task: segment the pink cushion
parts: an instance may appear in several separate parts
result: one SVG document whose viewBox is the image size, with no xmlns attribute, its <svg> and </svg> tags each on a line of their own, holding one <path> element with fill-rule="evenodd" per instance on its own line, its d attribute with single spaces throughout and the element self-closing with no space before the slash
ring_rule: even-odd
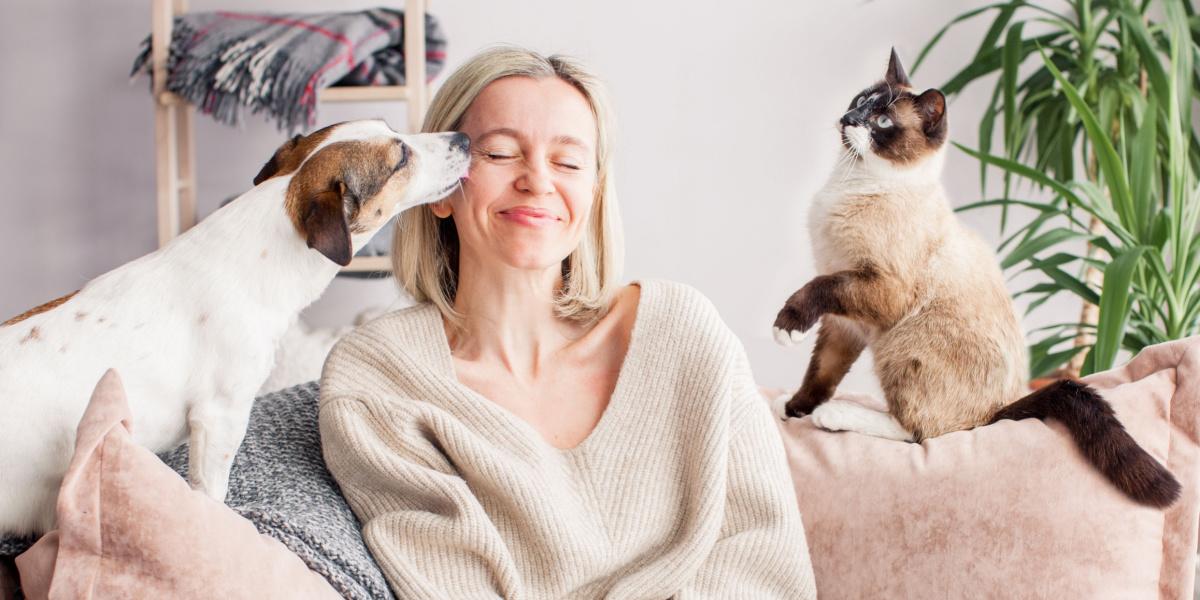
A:
<svg viewBox="0 0 1200 600">
<path fill-rule="evenodd" d="M 62 484 L 57 507 L 58 529 L 47 534 L 17 559 L 22 585 L 28 598 L 338 598 L 325 579 L 309 570 L 298 557 L 273 538 L 259 534 L 252 524 L 229 508 L 192 489 L 152 453 L 131 441 L 131 418 L 119 377 L 111 369 L 100 381 L 78 427 L 75 453 Z"/>
<path fill-rule="evenodd" d="M 1199 509 L 1197 413 L 1200 409 L 1200 337 L 1146 348 L 1125 366 L 1084 379 L 1107 398 L 1135 440 L 1174 473 L 1184 488 L 1181 499 L 1165 511 L 1140 506 L 1125 497 L 1087 463 L 1062 426 L 1054 421 L 1008 421 L 911 444 L 850 433 L 832 433 L 817 429 L 809 418 L 788 420 L 782 427 L 821 598 L 971 598 L 996 597 L 1091 598 L 1192 598 Z"/>
</svg>

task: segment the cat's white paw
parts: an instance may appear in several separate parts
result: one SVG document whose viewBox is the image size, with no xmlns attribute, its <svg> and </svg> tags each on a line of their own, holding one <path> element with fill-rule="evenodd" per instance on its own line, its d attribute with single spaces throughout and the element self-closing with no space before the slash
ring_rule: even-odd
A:
<svg viewBox="0 0 1200 600">
<path fill-rule="evenodd" d="M 786 411 L 786 406 L 788 402 L 793 396 L 794 394 L 785 392 L 780 394 L 774 398 L 770 400 L 771 411 L 779 420 L 784 421 L 788 419 Z"/>
<path fill-rule="evenodd" d="M 813 424 L 822 429 L 830 431 L 854 431 L 859 416 L 854 406 L 849 406 L 849 402 L 834 400 L 829 400 L 817 406 L 811 414 Z"/>
<path fill-rule="evenodd" d="M 792 346 L 800 344 L 808 335 L 811 330 L 807 331 L 791 330 L 785 330 L 778 327 L 773 327 L 773 332 L 775 341 L 782 346 Z"/>
<path fill-rule="evenodd" d="M 913 435 L 904 429 L 890 414 L 865 407 L 857 403 L 844 400 L 832 399 L 818 406 L 812 413 L 812 421 L 817 427 L 830 431 L 849 431 L 877 437 L 899 441 L 911 441 Z"/>
</svg>

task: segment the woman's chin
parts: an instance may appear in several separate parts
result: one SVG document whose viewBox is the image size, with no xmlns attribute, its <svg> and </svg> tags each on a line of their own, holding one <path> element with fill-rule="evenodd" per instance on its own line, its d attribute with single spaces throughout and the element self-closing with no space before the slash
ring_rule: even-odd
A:
<svg viewBox="0 0 1200 600">
<path fill-rule="evenodd" d="M 567 253 L 555 250 L 536 248 L 527 248 L 523 249 L 513 249 L 499 254 L 500 259 L 510 268 L 531 271 L 538 271 L 554 269 L 558 269 Z"/>
</svg>

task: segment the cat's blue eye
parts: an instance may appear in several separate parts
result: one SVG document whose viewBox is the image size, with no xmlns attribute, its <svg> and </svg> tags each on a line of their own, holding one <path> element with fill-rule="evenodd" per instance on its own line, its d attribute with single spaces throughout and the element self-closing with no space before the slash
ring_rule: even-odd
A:
<svg viewBox="0 0 1200 600">
<path fill-rule="evenodd" d="M 856 107 L 860 107 L 865 102 L 866 98 L 865 96 L 860 96 L 856 101 L 855 105 Z"/>
<path fill-rule="evenodd" d="M 875 118 L 875 122 L 878 127 L 883 128 L 890 128 L 893 124 L 891 119 L 885 115 L 880 115 Z"/>
</svg>

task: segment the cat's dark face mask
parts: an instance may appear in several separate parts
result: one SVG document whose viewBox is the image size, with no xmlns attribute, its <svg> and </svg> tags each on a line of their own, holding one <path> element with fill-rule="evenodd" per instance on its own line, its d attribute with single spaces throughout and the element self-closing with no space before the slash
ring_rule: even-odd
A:
<svg viewBox="0 0 1200 600">
<path fill-rule="evenodd" d="M 856 95 L 839 121 L 838 126 L 845 147 L 861 157 L 870 152 L 895 163 L 904 164 L 915 162 L 941 147 L 946 136 L 944 98 L 940 91 L 932 89 L 918 95 L 913 93 L 910 82 L 893 48 L 884 79 Z"/>
</svg>

